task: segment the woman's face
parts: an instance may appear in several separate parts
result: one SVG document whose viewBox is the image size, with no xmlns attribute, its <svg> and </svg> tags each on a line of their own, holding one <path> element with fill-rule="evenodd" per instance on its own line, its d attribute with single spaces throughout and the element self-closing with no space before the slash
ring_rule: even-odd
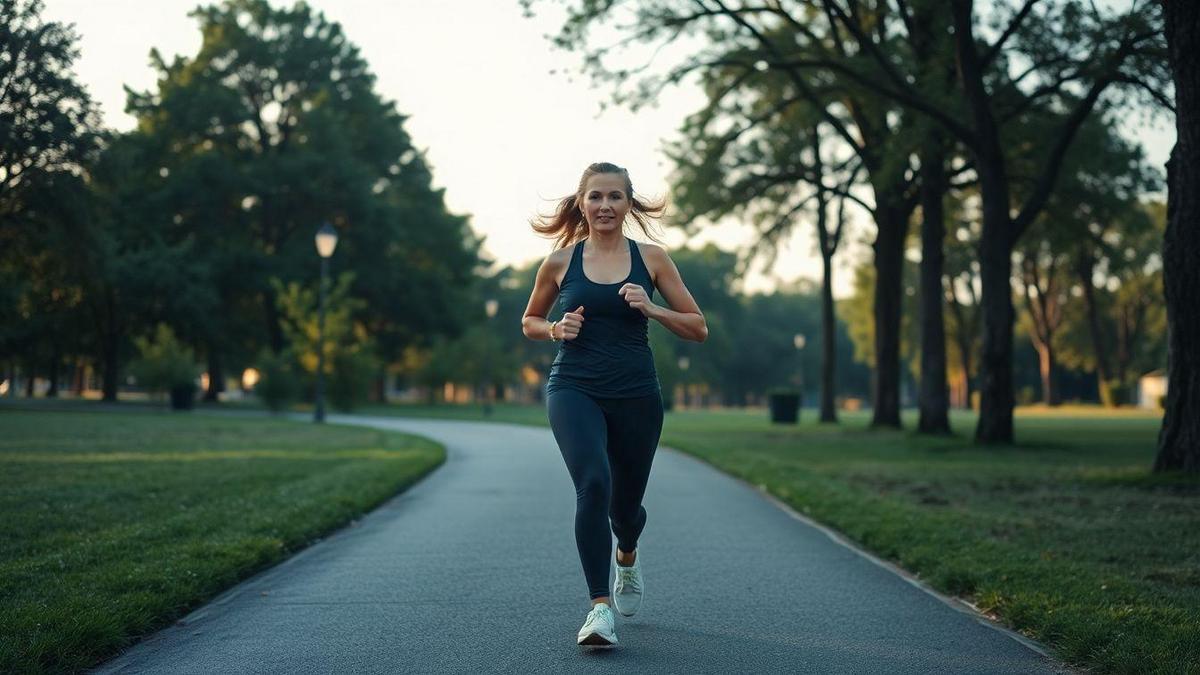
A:
<svg viewBox="0 0 1200 675">
<path fill-rule="evenodd" d="M 631 205 L 625 191 L 625 180 L 621 174 L 611 173 L 599 173 L 588 178 L 582 198 L 582 209 L 591 230 L 596 231 L 620 230 Z"/>
</svg>

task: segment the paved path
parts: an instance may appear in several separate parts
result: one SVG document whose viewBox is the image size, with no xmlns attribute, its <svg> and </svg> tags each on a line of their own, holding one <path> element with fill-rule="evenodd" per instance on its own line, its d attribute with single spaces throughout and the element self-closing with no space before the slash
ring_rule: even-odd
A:
<svg viewBox="0 0 1200 675">
<path fill-rule="evenodd" d="M 1054 673 L 1066 670 L 1013 637 L 946 603 L 779 508 L 754 489 L 678 452 L 659 451 L 645 502 L 650 517 L 641 542 L 647 591 L 640 614 L 616 624 L 620 646 L 612 650 L 581 650 L 573 640 L 589 605 L 573 536 L 574 489 L 548 429 L 497 424 L 332 416 L 330 421 L 406 431 L 432 438 L 448 446 L 448 462 L 414 487 L 348 527 L 232 589 L 98 669 L 104 673 L 316 673 L 577 672 L 734 673 Z"/>
</svg>

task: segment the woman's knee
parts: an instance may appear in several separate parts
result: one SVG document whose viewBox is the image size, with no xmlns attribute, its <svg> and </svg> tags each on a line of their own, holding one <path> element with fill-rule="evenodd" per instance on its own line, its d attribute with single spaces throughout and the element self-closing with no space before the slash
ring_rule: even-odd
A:
<svg viewBox="0 0 1200 675">
<path fill-rule="evenodd" d="M 586 504 L 590 506 L 601 508 L 604 512 L 608 511 L 611 494 L 611 478 L 601 472 L 591 472 L 580 478 L 576 486 L 577 500 L 580 504 Z"/>
</svg>

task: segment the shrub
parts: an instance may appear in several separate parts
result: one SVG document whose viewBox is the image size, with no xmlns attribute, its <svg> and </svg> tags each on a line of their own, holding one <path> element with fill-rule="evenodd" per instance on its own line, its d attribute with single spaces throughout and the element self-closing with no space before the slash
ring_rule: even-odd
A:
<svg viewBox="0 0 1200 675">
<path fill-rule="evenodd" d="M 156 326 L 153 339 L 143 337 L 135 338 L 135 343 L 141 356 L 130 364 L 130 371 L 141 385 L 151 392 L 160 393 L 176 390 L 181 392 L 185 389 L 194 394 L 196 386 L 195 381 L 201 370 L 195 361 L 194 350 L 180 342 L 168 325 L 161 323 Z"/>
<path fill-rule="evenodd" d="M 331 406 L 342 412 L 350 412 L 367 401 L 371 385 L 380 365 L 377 359 L 362 349 L 352 352 L 339 352 L 333 356 L 333 373 L 328 379 L 328 393 Z"/>
<path fill-rule="evenodd" d="M 1134 396 L 1137 391 L 1137 385 L 1136 380 L 1128 380 L 1124 382 L 1114 379 L 1101 382 L 1099 388 L 1102 403 L 1107 407 L 1115 407 L 1134 403 Z"/>
<path fill-rule="evenodd" d="M 285 409 L 299 397 L 301 384 L 292 355 L 288 350 L 278 355 L 266 349 L 256 359 L 261 377 L 253 390 L 270 410 L 277 412 Z"/>
</svg>

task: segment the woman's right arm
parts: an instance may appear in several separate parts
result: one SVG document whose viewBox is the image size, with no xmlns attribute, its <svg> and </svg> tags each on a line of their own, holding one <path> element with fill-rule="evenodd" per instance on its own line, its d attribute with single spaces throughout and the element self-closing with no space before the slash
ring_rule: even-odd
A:
<svg viewBox="0 0 1200 675">
<path fill-rule="evenodd" d="M 550 339 L 550 323 L 546 318 L 559 292 L 557 277 L 562 264 L 562 255 L 558 255 L 565 249 L 560 249 L 546 258 L 539 268 L 535 278 L 533 290 L 522 320 L 522 329 L 525 336 L 530 339 L 542 341 Z"/>
</svg>

